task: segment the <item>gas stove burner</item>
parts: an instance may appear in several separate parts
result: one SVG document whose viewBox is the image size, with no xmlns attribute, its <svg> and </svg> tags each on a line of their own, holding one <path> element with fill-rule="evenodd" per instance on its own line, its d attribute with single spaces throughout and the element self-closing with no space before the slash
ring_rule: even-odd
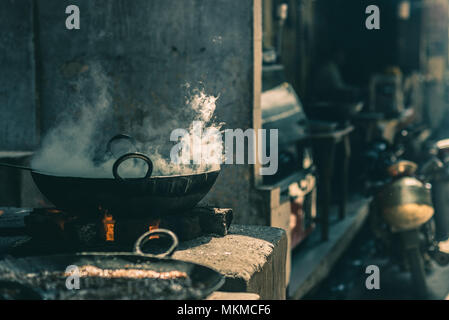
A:
<svg viewBox="0 0 449 320">
<path fill-rule="evenodd" d="M 37 208 L 32 210 L 29 215 L 24 218 L 26 233 L 32 237 L 33 242 L 38 242 L 53 246 L 60 244 L 68 248 L 72 247 L 76 249 L 98 247 L 130 247 L 138 236 L 146 232 L 160 228 L 172 230 L 182 241 L 189 240 L 203 235 L 214 234 L 220 236 L 226 235 L 233 217 L 232 209 L 223 209 L 207 207 L 197 207 L 180 215 L 166 216 L 162 218 L 126 218 L 122 215 L 116 216 L 107 210 L 99 209 L 102 214 L 94 218 L 88 218 L 84 215 L 80 215 L 63 211 L 56 208 Z"/>
<path fill-rule="evenodd" d="M 139 234 L 159 228 L 160 223 L 159 219 L 146 218 L 138 219 L 119 219 L 115 217 L 106 210 L 97 218 L 90 219 L 73 213 L 69 213 L 55 208 L 39 208 L 32 211 L 25 219 L 26 232 L 34 239 L 46 241 L 51 240 L 57 240 L 75 244 L 92 245 L 97 245 L 103 243 L 113 243 L 130 244 Z"/>
</svg>

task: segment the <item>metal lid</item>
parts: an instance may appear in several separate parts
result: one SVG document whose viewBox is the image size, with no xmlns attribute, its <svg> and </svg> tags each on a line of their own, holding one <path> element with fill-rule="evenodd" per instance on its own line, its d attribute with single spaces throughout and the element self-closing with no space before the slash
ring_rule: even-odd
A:
<svg viewBox="0 0 449 320">
<path fill-rule="evenodd" d="M 274 88 L 266 91 L 262 93 L 261 107 L 262 111 L 262 125 L 264 129 L 277 129 L 279 134 L 279 145 L 290 145 L 294 142 L 306 137 L 306 131 L 307 119 L 300 100 L 291 85 L 287 83 L 284 83 Z"/>
</svg>

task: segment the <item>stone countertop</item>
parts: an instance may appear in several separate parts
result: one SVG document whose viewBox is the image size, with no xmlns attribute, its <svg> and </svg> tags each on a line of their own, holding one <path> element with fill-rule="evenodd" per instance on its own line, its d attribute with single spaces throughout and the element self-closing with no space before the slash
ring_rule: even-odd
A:
<svg viewBox="0 0 449 320">
<path fill-rule="evenodd" d="M 285 284 L 287 243 L 286 232 L 282 229 L 263 226 L 232 225 L 227 236 L 219 238 L 206 236 L 181 243 L 178 250 L 174 253 L 173 258 L 205 265 L 218 271 L 226 277 L 226 282 L 221 291 L 257 293 L 263 299 L 286 299 L 286 288 Z"/>
<path fill-rule="evenodd" d="M 261 299 L 286 299 L 286 269 L 287 239 L 286 232 L 282 229 L 264 226 L 242 225 L 231 225 L 228 233 L 225 237 L 211 236 L 204 236 L 188 241 L 181 242 L 177 251 L 173 254 L 173 258 L 205 265 L 218 271 L 226 277 L 226 282 L 219 291 L 251 293 L 259 295 Z M 0 236 L 0 254 L 17 241 L 24 241 L 30 238 L 24 234 L 14 236 L 9 232 L 23 231 L 23 218 L 27 213 L 26 209 L 19 213 L 16 208 L 0 208 L 2 216 L 3 227 L 7 226 L 7 234 Z M 14 210 L 14 215 L 2 214 Z"/>
</svg>

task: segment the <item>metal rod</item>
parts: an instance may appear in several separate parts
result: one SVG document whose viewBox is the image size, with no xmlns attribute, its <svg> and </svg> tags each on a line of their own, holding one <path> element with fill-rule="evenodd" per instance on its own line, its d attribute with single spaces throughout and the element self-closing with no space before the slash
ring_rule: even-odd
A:
<svg viewBox="0 0 449 320">
<path fill-rule="evenodd" d="M 17 165 L 6 163 L 1 163 L 0 161 L 0 167 L 6 167 L 18 169 L 30 171 L 35 171 L 32 168 L 23 166 Z"/>
</svg>

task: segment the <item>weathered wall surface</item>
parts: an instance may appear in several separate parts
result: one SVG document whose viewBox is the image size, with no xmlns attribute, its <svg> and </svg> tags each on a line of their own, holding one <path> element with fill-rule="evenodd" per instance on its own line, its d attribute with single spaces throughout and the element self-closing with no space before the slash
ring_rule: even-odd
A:
<svg viewBox="0 0 449 320">
<path fill-rule="evenodd" d="M 198 0 L 194 1 L 102 0 L 46 0 L 38 3 L 40 49 L 38 58 L 42 61 L 41 82 L 43 113 L 43 126 L 45 130 L 53 125 L 61 112 L 68 111 L 80 95 L 78 84 L 93 66 L 100 66 L 110 80 L 111 97 L 115 112 L 124 130 L 129 130 L 147 115 L 151 115 L 152 123 L 159 124 L 169 121 L 185 106 L 186 83 L 193 87 L 203 87 L 208 94 L 219 95 L 217 118 L 242 129 L 251 125 L 251 91 L 252 47 L 251 43 L 252 1 L 224 0 L 210 1 Z M 81 30 L 67 30 L 65 26 L 65 7 L 70 4 L 78 5 L 81 13 Z M 80 92 L 93 100 L 97 92 Z"/>
<path fill-rule="evenodd" d="M 142 124 L 142 119 L 147 118 L 152 126 L 169 142 L 170 130 L 187 125 L 172 120 L 182 114 L 186 97 L 186 86 L 204 88 L 205 92 L 219 97 L 216 113 L 217 120 L 227 123 L 226 128 L 249 128 L 253 126 L 253 1 L 225 0 L 167 1 L 129 0 L 47 0 L 38 3 L 40 48 L 38 53 L 42 68 L 39 73 L 42 109 L 43 130 L 47 130 L 58 122 L 58 116 L 62 113 L 67 113 L 81 95 L 91 101 L 95 101 L 95 90 L 88 92 L 78 86 L 84 75 L 99 65 L 109 80 L 113 118 L 104 130 L 113 134 L 119 130 L 139 135 L 137 128 Z M 247 214 L 252 180 L 251 166 L 229 166 L 225 167 L 207 201 L 217 205 L 233 207 L 236 214 L 236 220 L 242 222 Z M 65 7 L 70 4 L 78 5 L 81 13 L 81 30 L 67 30 L 65 26 Z M 168 128 L 162 125 L 171 122 Z"/>
<path fill-rule="evenodd" d="M 245 130 L 254 126 L 254 27 L 259 21 L 255 22 L 254 7 L 260 0 L 241 1 L 237 0 L 191 0 L 187 1 L 171 0 L 56 0 L 34 1 L 19 0 L 0 2 L 0 23 L 12 31 L 1 36 L 0 44 L 7 55 L 0 60 L 9 76 L 0 76 L 0 94 L 1 122 L 0 148 L 32 148 L 35 144 L 36 112 L 42 136 L 69 114 L 76 116 L 78 104 L 98 103 L 103 89 L 107 89 L 106 101 L 111 107 L 99 137 L 99 144 L 118 132 L 128 132 L 143 140 L 142 127 L 150 128 L 169 143 L 169 132 L 178 127 L 184 128 L 189 124 L 184 121 L 187 87 L 204 89 L 207 94 L 218 96 L 216 115 L 217 121 L 226 123 L 225 128 L 239 128 Z M 234 208 L 236 222 L 266 224 L 266 220 L 260 218 L 251 203 L 254 167 L 248 165 L 224 166 L 218 181 L 205 201 L 211 204 Z M 68 30 L 65 26 L 67 15 L 65 11 L 68 5 L 77 5 L 80 10 L 80 30 Z M 34 79 L 36 79 L 40 107 L 38 113 L 34 104 Z M 36 46 L 33 50 L 33 17 Z M 34 76 L 33 51 L 35 51 L 36 72 Z"/>
<path fill-rule="evenodd" d="M 33 52 L 33 37 L 32 0 L 1 0 L 0 5 L 0 117 L 0 150 L 30 150 L 34 148 L 37 142 L 37 131 L 34 84 L 35 80 Z"/>
</svg>

